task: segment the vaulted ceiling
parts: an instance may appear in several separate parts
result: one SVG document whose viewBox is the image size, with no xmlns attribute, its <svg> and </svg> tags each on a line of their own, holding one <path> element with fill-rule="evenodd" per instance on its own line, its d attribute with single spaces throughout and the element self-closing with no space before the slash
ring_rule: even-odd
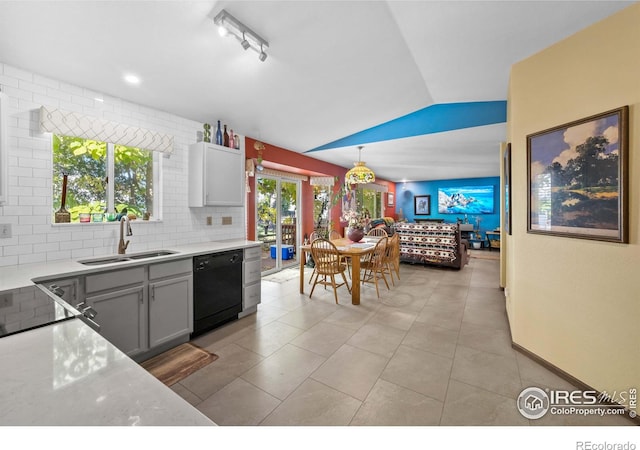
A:
<svg viewBox="0 0 640 450">
<path fill-rule="evenodd" d="M 499 142 L 506 140 L 505 107 L 510 65 L 634 3 L 622 1 L 99 1 L 4 1 L 0 1 L 0 61 L 63 81 L 205 123 L 221 120 L 239 133 L 348 168 L 358 159 L 357 145 L 364 145 L 361 158 L 381 177 L 394 181 L 494 176 L 499 174 Z M 254 51 L 244 51 L 236 39 L 219 37 L 211 17 L 224 8 L 269 42 L 267 60 L 261 63 Z M 135 73 L 143 80 L 137 88 L 123 82 L 123 74 Z M 469 120 L 461 120 L 461 109 Z"/>
</svg>

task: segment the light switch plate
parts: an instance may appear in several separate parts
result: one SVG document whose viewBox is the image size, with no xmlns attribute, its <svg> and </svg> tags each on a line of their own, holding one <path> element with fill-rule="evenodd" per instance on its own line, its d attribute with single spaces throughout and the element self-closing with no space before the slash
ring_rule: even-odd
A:
<svg viewBox="0 0 640 450">
<path fill-rule="evenodd" d="M 0 238 L 10 238 L 12 237 L 12 233 L 11 224 L 0 224 Z"/>
</svg>

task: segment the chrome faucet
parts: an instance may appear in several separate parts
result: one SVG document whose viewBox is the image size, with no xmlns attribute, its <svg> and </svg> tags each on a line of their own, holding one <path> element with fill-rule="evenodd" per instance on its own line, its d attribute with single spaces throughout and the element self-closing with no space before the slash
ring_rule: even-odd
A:
<svg viewBox="0 0 640 450">
<path fill-rule="evenodd" d="M 126 236 L 132 236 L 132 231 L 129 218 L 126 213 L 120 218 L 120 237 L 118 247 L 118 254 L 125 254 L 130 240 L 125 241 L 123 236 L 124 230 L 124 225 L 126 221 L 126 228 L 127 226 Z"/>
</svg>

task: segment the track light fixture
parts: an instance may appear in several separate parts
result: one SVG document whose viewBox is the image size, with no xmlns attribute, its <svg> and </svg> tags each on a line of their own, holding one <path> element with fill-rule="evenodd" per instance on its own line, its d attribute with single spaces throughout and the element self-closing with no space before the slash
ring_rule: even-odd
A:
<svg viewBox="0 0 640 450">
<path fill-rule="evenodd" d="M 267 57 L 265 49 L 269 47 L 269 43 L 245 25 L 223 9 L 223 10 L 218 13 L 213 20 L 220 30 L 225 30 L 227 34 L 231 34 L 236 37 L 241 44 L 244 50 L 246 50 L 250 47 L 259 53 L 259 61 L 265 61 Z"/>
<path fill-rule="evenodd" d="M 245 37 L 245 33 L 243 31 L 241 44 L 244 50 L 247 50 L 250 46 L 251 45 Z"/>
</svg>

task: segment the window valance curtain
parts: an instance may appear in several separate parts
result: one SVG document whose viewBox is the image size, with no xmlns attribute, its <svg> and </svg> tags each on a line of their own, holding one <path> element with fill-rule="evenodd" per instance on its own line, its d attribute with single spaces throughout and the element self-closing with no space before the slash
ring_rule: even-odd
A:
<svg viewBox="0 0 640 450">
<path fill-rule="evenodd" d="M 358 189 L 365 190 L 367 190 L 379 192 L 388 192 L 388 186 L 375 183 L 365 183 L 367 184 L 362 184 L 358 185 Z"/>
<path fill-rule="evenodd" d="M 268 168 L 264 168 L 263 170 L 256 174 L 260 175 L 268 175 L 297 180 L 303 181 L 307 181 L 308 177 L 306 176 L 288 172 Z"/>
<path fill-rule="evenodd" d="M 69 112 L 44 106 L 40 110 L 40 130 L 60 135 L 78 137 L 148 150 L 160 152 L 170 155 L 173 151 L 173 136 L 141 128 L 118 123 L 73 112 Z"/>
<path fill-rule="evenodd" d="M 315 186 L 334 186 L 335 181 L 335 177 L 331 177 L 327 176 L 325 177 L 317 176 L 313 176 L 311 177 L 310 178 L 310 185 Z"/>
</svg>

